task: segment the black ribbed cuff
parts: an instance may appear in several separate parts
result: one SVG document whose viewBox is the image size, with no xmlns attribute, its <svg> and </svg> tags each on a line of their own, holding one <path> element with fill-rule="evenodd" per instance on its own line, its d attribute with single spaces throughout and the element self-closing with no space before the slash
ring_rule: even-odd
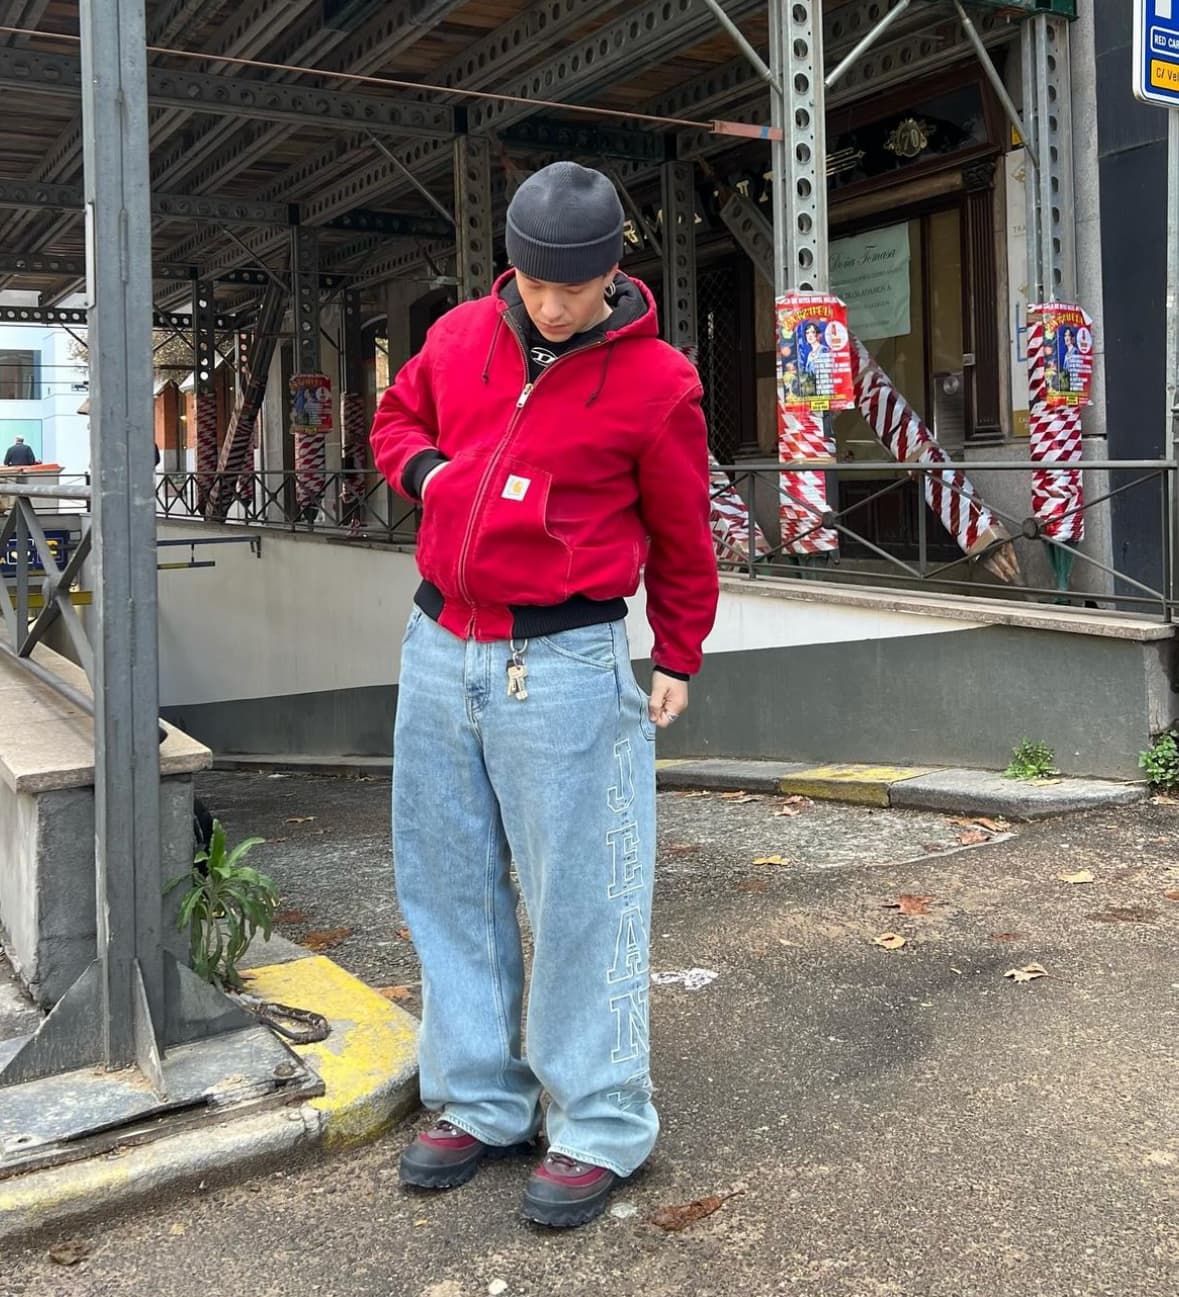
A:
<svg viewBox="0 0 1179 1297">
<path fill-rule="evenodd" d="M 692 679 L 690 674 L 672 670 L 655 664 L 652 671 L 658 672 L 663 675 L 683 682 L 688 682 Z"/>
<path fill-rule="evenodd" d="M 436 467 L 449 462 L 447 458 L 435 449 L 426 449 L 413 456 L 406 464 L 403 470 L 401 481 L 404 490 L 413 500 L 422 501 L 422 487 L 426 476 Z"/>
</svg>

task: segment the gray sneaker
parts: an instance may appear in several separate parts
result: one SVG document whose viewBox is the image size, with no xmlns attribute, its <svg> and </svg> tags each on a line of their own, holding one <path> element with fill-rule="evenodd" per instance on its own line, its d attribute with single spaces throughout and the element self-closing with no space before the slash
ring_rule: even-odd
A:
<svg viewBox="0 0 1179 1297">
<path fill-rule="evenodd" d="M 526 1220 L 550 1227 L 576 1227 L 589 1222 L 601 1214 L 605 1207 L 608 1195 L 619 1178 L 608 1169 L 575 1160 L 559 1153 L 549 1152 L 527 1183 L 520 1211 Z"/>
<path fill-rule="evenodd" d="M 483 1159 L 495 1160 L 531 1150 L 535 1144 L 535 1138 L 505 1146 L 488 1145 L 444 1119 L 440 1119 L 426 1131 L 418 1135 L 402 1156 L 399 1167 L 399 1178 L 402 1185 L 439 1190 L 456 1187 L 471 1180 Z"/>
</svg>

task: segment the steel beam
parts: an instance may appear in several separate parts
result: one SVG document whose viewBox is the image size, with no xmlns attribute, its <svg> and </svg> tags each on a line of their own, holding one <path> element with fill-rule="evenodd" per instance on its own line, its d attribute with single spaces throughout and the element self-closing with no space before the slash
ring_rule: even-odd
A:
<svg viewBox="0 0 1179 1297">
<path fill-rule="evenodd" d="M 318 236 L 315 230 L 304 226 L 295 226 L 291 232 L 291 276 L 296 372 L 315 373 L 320 371 L 320 349 Z"/>
<path fill-rule="evenodd" d="M 284 29 L 281 40 L 268 50 L 269 61 L 291 64 L 311 63 L 335 70 L 368 74 L 390 65 L 462 1 L 456 0 L 423 4 L 421 0 L 403 0 L 382 5 L 379 12 L 351 36 L 317 25 L 318 11 L 311 16 L 311 21 Z M 247 148 L 232 150 L 225 147 L 234 129 L 232 125 L 222 122 L 195 125 L 189 137 L 159 161 L 158 173 L 165 183 L 174 183 L 199 166 L 202 174 L 217 175 L 227 167 L 241 169 L 292 134 L 290 127 L 270 127 L 255 133 Z M 275 84 L 290 83 L 298 74 L 275 72 L 270 79 Z M 336 88 L 344 91 L 350 83 L 335 82 Z M 223 151 L 210 157 L 215 148 Z"/>
<path fill-rule="evenodd" d="M 158 217 L 217 223 L 236 223 L 252 225 L 289 225 L 290 210 L 288 205 L 254 200 L 201 195 L 155 194 L 150 197 L 150 209 Z M 79 186 L 5 180 L 0 180 L 0 207 L 11 207 L 75 211 L 83 208 L 83 189 Z"/>
<path fill-rule="evenodd" d="M 1027 176 L 1028 302 L 1076 299 L 1075 238 L 1068 22 L 1042 13 L 1023 23 L 1024 134 L 1040 168 Z"/>
<path fill-rule="evenodd" d="M 666 137 L 649 130 L 540 117 L 532 117 L 506 127 L 498 136 L 508 147 L 541 152 L 559 152 L 564 158 L 576 155 L 616 158 L 656 164 L 663 162 L 667 155 Z"/>
<path fill-rule="evenodd" d="M 151 341 L 151 216 L 148 165 L 144 6 L 113 0 L 80 0 L 88 260 L 92 268 L 89 320 L 91 462 L 97 632 L 95 650 L 95 814 L 101 1058 L 109 1070 L 136 1063 L 149 1075 L 156 1046 L 151 1020 L 162 1024 L 165 1016 L 161 937 L 157 625 L 152 402 Z M 139 1007 L 145 987 L 150 1016 L 146 1025 Z"/>
<path fill-rule="evenodd" d="M 663 224 L 662 253 L 664 283 L 663 316 L 665 338 L 674 346 L 696 360 L 697 334 L 696 263 L 696 208 L 695 169 L 692 163 L 666 162 L 662 169 L 662 202 Z"/>
<path fill-rule="evenodd" d="M 363 209 L 358 208 L 344 213 L 325 223 L 324 228 L 338 229 L 403 238 L 436 238 L 446 236 L 452 229 L 452 223 L 438 218 Z"/>
<path fill-rule="evenodd" d="M 826 134 L 823 77 L 823 32 L 819 0 L 770 0 L 771 65 L 784 94 L 770 96 L 773 124 L 783 129 L 783 138 L 771 144 L 774 190 L 775 293 L 825 290 L 827 283 L 827 192 L 825 166 Z"/>
<path fill-rule="evenodd" d="M 235 69 L 231 77 L 151 67 L 148 73 L 149 100 L 153 106 L 180 108 L 185 111 L 265 121 L 365 129 L 397 136 L 422 136 L 428 138 L 450 138 L 455 134 L 453 110 L 445 106 L 375 94 L 351 93 L 267 81 Z M 0 87 L 59 97 L 79 97 L 81 90 L 81 63 L 67 56 L 40 54 L 25 50 L 0 49 Z"/>
<path fill-rule="evenodd" d="M 486 139 L 464 136 L 455 141 L 454 156 L 456 203 L 456 225 L 459 291 L 460 301 L 487 295 L 491 290 L 494 274 L 494 259 L 490 172 L 490 146 Z"/>
</svg>

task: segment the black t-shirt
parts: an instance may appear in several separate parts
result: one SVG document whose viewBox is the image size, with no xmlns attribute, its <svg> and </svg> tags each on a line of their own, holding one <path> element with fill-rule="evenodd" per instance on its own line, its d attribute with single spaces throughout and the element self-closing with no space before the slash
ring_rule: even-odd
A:
<svg viewBox="0 0 1179 1297">
<path fill-rule="evenodd" d="M 524 331 L 525 347 L 528 359 L 528 381 L 533 384 L 542 372 L 563 355 L 590 346 L 602 339 L 610 323 L 609 319 L 581 333 L 576 334 L 561 342 L 553 342 L 543 337 L 525 312 L 524 317 Z"/>
</svg>

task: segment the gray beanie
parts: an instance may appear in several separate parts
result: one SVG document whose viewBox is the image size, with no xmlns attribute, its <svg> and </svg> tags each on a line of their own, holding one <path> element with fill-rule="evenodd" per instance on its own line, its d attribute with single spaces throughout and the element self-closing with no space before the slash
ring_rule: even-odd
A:
<svg viewBox="0 0 1179 1297">
<path fill-rule="evenodd" d="M 581 283 L 607 273 L 622 258 L 624 213 L 613 184 L 603 174 L 568 160 L 549 165 L 522 182 L 507 210 L 506 250 L 512 265 L 531 278 L 559 284 Z"/>
</svg>

